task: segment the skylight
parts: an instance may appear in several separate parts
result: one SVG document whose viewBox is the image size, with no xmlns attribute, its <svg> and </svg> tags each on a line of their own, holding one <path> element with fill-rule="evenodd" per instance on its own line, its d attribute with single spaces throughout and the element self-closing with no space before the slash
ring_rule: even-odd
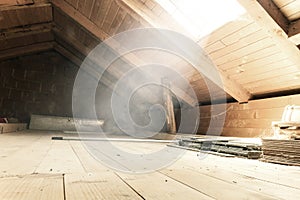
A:
<svg viewBox="0 0 300 200">
<path fill-rule="evenodd" d="M 174 19 L 190 33 L 196 38 L 200 38 L 207 35 L 215 30 L 220 27 L 231 21 L 235 20 L 246 12 L 244 8 L 235 0 L 156 0 Z"/>
</svg>

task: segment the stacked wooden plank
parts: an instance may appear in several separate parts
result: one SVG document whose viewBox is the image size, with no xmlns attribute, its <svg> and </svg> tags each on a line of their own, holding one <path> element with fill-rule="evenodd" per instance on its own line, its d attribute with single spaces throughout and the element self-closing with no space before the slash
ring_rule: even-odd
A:
<svg viewBox="0 0 300 200">
<path fill-rule="evenodd" d="M 245 157 L 253 159 L 257 159 L 261 157 L 262 153 L 260 144 L 257 144 L 241 142 L 237 140 L 215 139 L 206 139 L 188 138 L 184 138 L 179 141 L 179 146 L 202 151 L 207 152 L 214 152 L 238 156 Z"/>
<path fill-rule="evenodd" d="M 300 166 L 300 141 L 298 140 L 291 140 L 271 139 L 263 139 L 262 150 L 263 148 L 263 160 L 267 162 L 290 165 L 299 166 Z"/>
</svg>

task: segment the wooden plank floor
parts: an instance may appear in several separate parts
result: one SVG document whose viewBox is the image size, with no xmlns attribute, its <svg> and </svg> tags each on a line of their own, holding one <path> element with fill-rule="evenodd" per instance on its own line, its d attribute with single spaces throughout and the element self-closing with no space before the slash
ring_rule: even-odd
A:
<svg viewBox="0 0 300 200">
<path fill-rule="evenodd" d="M 199 155 L 199 153 L 187 151 L 181 158 L 171 165 L 161 170 L 152 173 L 132 174 L 114 171 L 93 158 L 87 151 L 80 141 L 51 140 L 51 136 L 63 136 L 64 134 L 56 132 L 28 131 L 5 134 L 0 134 L 0 199 L 81 199 L 211 199 L 300 199 L 300 167 L 295 167 L 266 163 L 255 160 L 250 160 L 239 158 L 228 158 L 211 155 Z M 114 142 L 119 148 L 132 153 L 144 154 L 162 149 L 166 144 L 161 143 L 121 142 Z M 106 162 L 111 158 L 106 157 Z"/>
</svg>

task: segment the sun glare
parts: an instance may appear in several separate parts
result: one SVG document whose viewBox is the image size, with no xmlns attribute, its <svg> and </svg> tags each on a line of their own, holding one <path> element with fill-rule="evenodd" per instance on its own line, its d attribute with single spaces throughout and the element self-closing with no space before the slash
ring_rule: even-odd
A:
<svg viewBox="0 0 300 200">
<path fill-rule="evenodd" d="M 174 19 L 190 33 L 196 38 L 200 38 L 207 35 L 212 32 L 218 28 L 231 21 L 235 20 L 246 12 L 244 8 L 235 0 L 156 0 Z"/>
</svg>

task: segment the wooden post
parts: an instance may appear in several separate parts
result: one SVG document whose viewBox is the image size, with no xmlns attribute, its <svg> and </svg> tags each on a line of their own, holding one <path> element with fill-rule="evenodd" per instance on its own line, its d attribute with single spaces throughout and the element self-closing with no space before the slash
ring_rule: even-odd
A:
<svg viewBox="0 0 300 200">
<path fill-rule="evenodd" d="M 174 112 L 174 108 L 173 104 L 171 91 L 170 88 L 170 84 L 167 78 L 162 78 L 163 94 L 163 98 L 166 111 L 166 115 L 167 131 L 168 133 L 172 133 L 172 134 L 176 133 L 176 125 Z"/>
</svg>

